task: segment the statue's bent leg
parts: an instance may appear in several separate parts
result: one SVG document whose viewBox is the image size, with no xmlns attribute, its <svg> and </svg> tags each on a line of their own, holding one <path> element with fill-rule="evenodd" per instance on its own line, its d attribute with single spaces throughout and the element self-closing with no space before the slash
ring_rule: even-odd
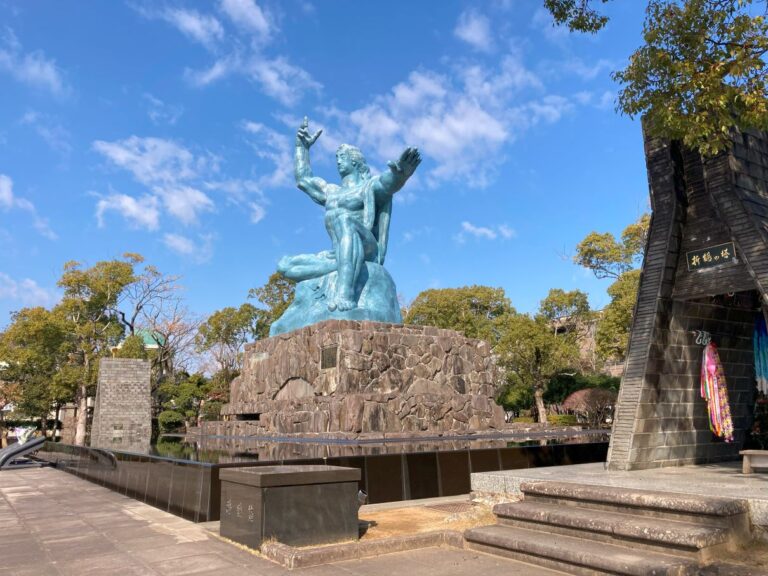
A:
<svg viewBox="0 0 768 576">
<path fill-rule="evenodd" d="M 278 264 L 278 271 L 286 278 L 297 281 L 301 281 L 322 276 L 336 270 L 336 261 L 329 252 L 322 252 L 319 254 L 307 254 L 282 257 Z"/>
<path fill-rule="evenodd" d="M 334 224 L 334 230 L 337 241 L 337 251 L 338 273 L 336 292 L 329 303 L 329 310 L 337 309 L 343 311 L 357 307 L 356 286 L 366 259 L 374 260 L 376 243 L 372 235 L 357 218 L 351 216 L 337 218 Z"/>
</svg>

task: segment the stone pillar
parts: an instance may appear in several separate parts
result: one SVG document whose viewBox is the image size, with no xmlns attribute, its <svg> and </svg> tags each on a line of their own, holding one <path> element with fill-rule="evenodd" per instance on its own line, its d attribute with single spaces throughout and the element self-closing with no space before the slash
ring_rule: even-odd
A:
<svg viewBox="0 0 768 576">
<path fill-rule="evenodd" d="M 100 361 L 98 383 L 91 434 L 91 447 L 143 452 L 148 449 L 151 437 L 151 403 L 150 362 L 146 360 L 132 359 L 105 358 Z"/>
</svg>

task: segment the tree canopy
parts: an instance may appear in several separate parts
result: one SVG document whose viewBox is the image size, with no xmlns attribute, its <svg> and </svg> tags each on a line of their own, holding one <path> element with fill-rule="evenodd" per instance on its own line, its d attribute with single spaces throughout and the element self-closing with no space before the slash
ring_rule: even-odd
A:
<svg viewBox="0 0 768 576">
<path fill-rule="evenodd" d="M 421 292 L 410 305 L 404 322 L 408 324 L 425 325 L 455 330 L 470 338 L 479 338 L 493 343 L 498 340 L 500 325 L 504 318 L 515 312 L 503 289 L 477 285 L 459 288 L 431 289 Z"/>
<path fill-rule="evenodd" d="M 650 216 L 644 213 L 636 222 L 626 226 L 619 241 L 610 233 L 591 232 L 577 245 L 574 262 L 592 271 L 597 278 L 611 278 L 615 281 L 607 290 L 611 300 L 599 315 L 596 332 L 596 344 L 598 356 L 608 360 L 622 360 L 626 354 L 632 322 L 632 317 L 639 287 L 640 272 L 637 268 L 640 264 L 646 241 L 650 222 Z"/>
<path fill-rule="evenodd" d="M 764 0 L 649 0 L 643 30 L 644 43 L 631 55 L 626 69 L 614 72 L 613 77 L 621 86 L 617 104 L 618 111 L 633 117 L 644 114 L 650 134 L 680 141 L 706 155 L 721 151 L 730 144 L 730 133 L 733 128 L 768 129 L 768 68 L 765 63 L 768 52 L 768 2 Z M 611 0 L 544 0 L 544 5 L 551 13 L 556 25 L 564 25 L 573 31 L 595 33 L 606 25 L 610 19 L 598 8 Z"/>
</svg>

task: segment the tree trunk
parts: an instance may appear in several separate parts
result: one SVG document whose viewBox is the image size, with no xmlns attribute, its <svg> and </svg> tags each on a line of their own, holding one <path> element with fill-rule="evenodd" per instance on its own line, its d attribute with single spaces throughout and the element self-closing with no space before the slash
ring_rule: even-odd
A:
<svg viewBox="0 0 768 576">
<path fill-rule="evenodd" d="M 76 430 L 74 443 L 81 446 L 85 444 L 87 421 L 87 387 L 85 384 L 81 384 L 78 388 L 76 425 Z"/>
<path fill-rule="evenodd" d="M 537 412 L 537 422 L 547 424 L 548 422 L 545 405 L 543 399 L 543 394 L 544 390 L 540 387 L 536 387 L 534 391 L 534 395 Z"/>
<path fill-rule="evenodd" d="M 58 434 L 60 417 L 61 415 L 61 406 L 58 402 L 56 405 L 52 436 L 52 441 L 55 442 L 58 440 L 57 436 Z"/>
</svg>

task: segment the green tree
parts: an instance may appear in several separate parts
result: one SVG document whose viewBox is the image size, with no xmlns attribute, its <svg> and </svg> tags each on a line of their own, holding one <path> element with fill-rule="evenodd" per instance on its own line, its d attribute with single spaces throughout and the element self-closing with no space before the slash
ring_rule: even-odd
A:
<svg viewBox="0 0 768 576">
<path fill-rule="evenodd" d="M 604 359 L 623 360 L 626 353 L 636 299 L 640 273 L 637 268 L 641 261 L 647 237 L 650 220 L 649 215 L 643 214 L 636 222 L 627 226 L 618 241 L 612 234 L 592 232 L 577 245 L 574 261 L 592 271 L 597 278 L 611 278 L 615 281 L 607 290 L 612 300 L 599 315 L 596 330 L 597 354 Z"/>
<path fill-rule="evenodd" d="M 768 129 L 768 68 L 765 63 L 768 52 L 768 3 L 764 0 L 649 0 L 643 32 L 644 44 L 632 54 L 627 68 L 612 75 L 622 85 L 617 104 L 618 110 L 630 116 L 645 115 L 651 135 L 678 140 L 706 155 L 715 153 L 730 145 L 731 128 Z M 557 25 L 566 25 L 573 31 L 595 33 L 607 24 L 608 18 L 594 7 L 610 0 L 543 0 Z"/>
<path fill-rule="evenodd" d="M 603 358 L 623 360 L 627 351 L 634 310 L 637 298 L 640 278 L 640 270 L 632 270 L 625 273 L 614 282 L 607 291 L 612 300 L 603 310 L 597 325 L 596 336 L 597 353 Z"/>
<path fill-rule="evenodd" d="M 602 29 L 607 23 L 609 18 L 591 6 L 591 0 L 544 0 L 544 6 L 551 12 L 555 25 L 565 25 L 572 31 L 595 33 Z M 598 0 L 604 4 L 611 0 Z"/>
<path fill-rule="evenodd" d="M 142 337 L 138 335 L 129 335 L 122 342 L 121 347 L 115 352 L 115 357 L 119 358 L 138 359 L 148 359 L 149 355 Z"/>
<path fill-rule="evenodd" d="M 629 116 L 644 115 L 650 132 L 655 135 L 679 141 L 709 156 L 729 146 L 731 129 L 740 128 L 768 129 L 768 69 L 765 56 L 768 52 L 768 4 L 763 0 L 651 0 L 648 5 L 643 33 L 645 44 L 632 55 L 626 69 L 615 73 L 614 77 L 623 87 L 619 95 L 618 108 Z"/>
<path fill-rule="evenodd" d="M 134 270 L 135 255 L 127 255 L 124 260 L 101 261 L 89 268 L 84 268 L 80 262 L 69 262 L 65 264 L 63 274 L 57 285 L 65 290 L 62 299 L 56 308 L 70 323 L 71 328 L 68 334 L 72 350 L 69 356 L 70 375 L 78 374 L 75 398 L 77 413 L 75 444 L 81 445 L 85 443 L 87 419 L 87 399 L 97 378 L 98 358 L 108 354 L 110 346 L 116 345 L 125 330 L 119 320 L 117 312 L 126 287 L 135 281 Z"/>
<path fill-rule="evenodd" d="M 637 267 L 641 261 L 645 245 L 650 222 L 650 215 L 644 213 L 636 222 L 626 227 L 622 233 L 621 239 L 617 240 L 612 233 L 605 233 L 591 232 L 577 246 L 574 262 L 592 271 L 597 278 L 610 278 L 617 279 L 625 272 Z"/>
<path fill-rule="evenodd" d="M 547 423 L 547 416 L 544 401 L 544 396 L 548 382 L 556 375 L 572 368 L 579 360 L 579 352 L 575 334 L 557 334 L 553 332 L 543 315 L 533 318 L 526 314 L 515 314 L 505 318 L 500 338 L 494 350 L 498 357 L 500 364 L 507 372 L 508 388 L 527 389 L 533 392 L 538 422 Z"/>
<path fill-rule="evenodd" d="M 431 289 L 421 292 L 412 303 L 404 320 L 406 324 L 423 325 L 455 330 L 470 338 L 483 339 L 493 344 L 498 340 L 501 325 L 506 317 L 515 312 L 503 289 L 483 286 L 471 286 L 467 287 L 442 289 Z"/>
<path fill-rule="evenodd" d="M 580 324 L 590 321 L 591 313 L 587 294 L 579 290 L 567 291 L 560 289 L 551 289 L 546 298 L 540 302 L 538 314 L 551 324 L 555 331 L 561 331 L 572 332 L 577 330 Z"/>
<path fill-rule="evenodd" d="M 204 401 L 208 398 L 211 388 L 211 382 L 202 374 L 197 373 L 187 376 L 178 382 L 167 381 L 160 386 L 160 395 L 163 400 L 162 405 L 164 412 L 173 411 L 180 415 L 184 424 L 187 428 L 196 425 Z M 169 422 L 175 422 L 171 417 L 166 415 L 165 419 Z"/>
<path fill-rule="evenodd" d="M 14 402 L 18 413 L 31 417 L 38 417 L 45 421 L 50 410 L 72 399 L 74 395 L 74 388 L 70 382 L 59 374 L 68 361 L 68 355 L 73 351 L 68 336 L 72 326 L 59 311 L 50 311 L 41 307 L 22 309 L 12 315 L 11 323 L 0 336 L 0 356 L 3 360 L 3 367 L 0 379 L 6 382 L 16 384 L 10 387 L 16 392 Z"/>
<path fill-rule="evenodd" d="M 257 325 L 259 310 L 251 304 L 245 303 L 238 308 L 226 307 L 213 313 L 200 325 L 196 338 L 197 351 L 210 353 L 220 370 L 225 370 L 234 375 L 239 372 L 241 366 L 243 347 L 248 340 L 258 336 Z"/>
<path fill-rule="evenodd" d="M 249 289 L 248 298 L 257 300 L 261 306 L 257 312 L 255 335 L 257 339 L 268 338 L 269 330 L 273 322 L 280 318 L 287 308 L 293 301 L 295 293 L 295 281 L 286 278 L 276 272 L 271 275 L 263 287 Z"/>
</svg>

